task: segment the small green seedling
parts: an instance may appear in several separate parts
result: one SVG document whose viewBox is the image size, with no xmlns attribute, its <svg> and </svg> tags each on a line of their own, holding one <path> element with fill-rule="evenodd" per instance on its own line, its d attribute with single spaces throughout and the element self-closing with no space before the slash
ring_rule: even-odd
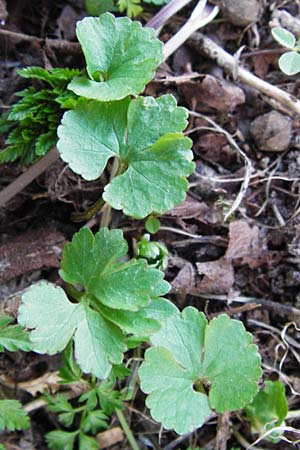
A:
<svg viewBox="0 0 300 450">
<path fill-rule="evenodd" d="M 168 251 L 164 244 L 154 241 L 150 241 L 150 234 L 145 234 L 140 240 L 137 244 L 135 253 L 137 258 L 142 258 L 146 259 L 150 267 L 155 267 L 161 270 L 165 270 L 167 266 L 168 262 Z"/>
<path fill-rule="evenodd" d="M 150 216 L 146 219 L 145 224 L 145 229 L 146 229 L 148 233 L 153 234 L 157 233 L 161 225 L 160 221 L 157 217 L 153 216 Z"/>
<path fill-rule="evenodd" d="M 272 433 L 268 435 L 266 439 L 276 443 L 280 441 L 280 437 L 283 433 L 282 429 L 276 432 L 276 427 L 280 427 L 286 423 L 284 421 L 288 412 L 288 405 L 285 393 L 285 386 L 279 381 L 266 381 L 265 386 L 256 396 L 251 404 L 247 405 L 245 408 L 246 415 L 250 420 L 253 433 L 259 433 L 262 437 L 268 430 L 275 429 Z"/>
<path fill-rule="evenodd" d="M 274 27 L 271 31 L 274 38 L 284 47 L 292 51 L 284 53 L 278 60 L 279 66 L 283 73 L 290 75 L 294 75 L 300 72 L 300 37 L 297 41 L 293 34 L 284 28 L 280 27 Z"/>
<path fill-rule="evenodd" d="M 18 71 L 19 75 L 26 78 L 39 80 L 40 87 L 30 87 L 16 94 L 21 99 L 13 105 L 9 113 L 3 114 L 0 120 L 0 134 L 9 134 L 5 142 L 6 146 L 5 150 L 0 153 L 0 164 L 13 161 L 20 159 L 22 164 L 27 165 L 32 163 L 45 154 L 57 143 L 57 129 L 63 114 L 66 109 L 72 109 L 75 105 L 77 101 L 77 96 L 72 92 L 66 89 L 67 85 L 75 75 L 79 75 L 79 71 L 74 69 L 58 69 L 46 70 L 39 67 L 30 67 Z"/>
</svg>

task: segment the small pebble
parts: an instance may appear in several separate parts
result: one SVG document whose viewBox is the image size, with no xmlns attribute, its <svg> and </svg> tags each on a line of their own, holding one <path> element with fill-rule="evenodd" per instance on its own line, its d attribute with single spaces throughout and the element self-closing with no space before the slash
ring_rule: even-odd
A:
<svg viewBox="0 0 300 450">
<path fill-rule="evenodd" d="M 252 123 L 250 127 L 250 133 L 255 142 L 255 143 L 259 150 L 264 151 L 273 151 L 278 152 L 286 150 L 290 145 L 292 134 L 292 124 L 290 118 L 276 111 L 274 111 L 258 116 Z"/>
<path fill-rule="evenodd" d="M 223 12 L 226 19 L 231 23 L 238 26 L 246 26 L 251 24 L 257 22 L 261 15 L 262 11 L 262 6 L 260 0 L 223 0 Z"/>
</svg>

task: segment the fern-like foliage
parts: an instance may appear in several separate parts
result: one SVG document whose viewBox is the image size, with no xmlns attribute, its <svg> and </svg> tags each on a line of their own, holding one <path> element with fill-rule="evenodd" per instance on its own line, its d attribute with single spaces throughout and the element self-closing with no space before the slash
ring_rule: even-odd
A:
<svg viewBox="0 0 300 450">
<path fill-rule="evenodd" d="M 77 104 L 77 96 L 72 92 L 67 90 L 66 86 L 79 71 L 74 69 L 65 69 L 55 68 L 50 70 L 46 70 L 40 67 L 29 67 L 18 72 L 21 77 L 40 80 L 40 86 L 27 88 L 15 94 L 21 99 L 14 104 L 9 112 L 3 114 L 0 119 L 0 134 L 8 135 L 5 141 L 6 147 L 0 154 L 0 164 L 14 161 L 19 159 L 24 166 L 32 163 L 38 158 L 46 154 L 57 142 L 57 135 L 56 130 L 63 114 L 66 109 L 71 109 Z"/>
</svg>

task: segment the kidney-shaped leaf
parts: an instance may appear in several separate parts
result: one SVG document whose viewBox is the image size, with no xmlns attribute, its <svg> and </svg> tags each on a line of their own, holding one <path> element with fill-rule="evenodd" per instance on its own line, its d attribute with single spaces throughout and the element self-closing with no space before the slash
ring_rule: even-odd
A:
<svg viewBox="0 0 300 450">
<path fill-rule="evenodd" d="M 145 352 L 145 361 L 140 367 L 141 388 L 148 396 L 146 402 L 151 411 L 152 416 L 167 428 L 173 428 L 178 434 L 183 434 L 201 426 L 209 416 L 212 408 L 219 412 L 239 409 L 252 400 L 258 389 L 258 381 L 261 375 L 260 358 L 256 346 L 252 344 L 252 337 L 244 328 L 241 322 L 230 319 L 226 315 L 222 315 L 212 320 L 208 326 L 203 313 L 199 313 L 195 308 L 187 307 L 180 313 L 173 315 L 164 322 L 159 332 L 150 337 L 154 347 Z M 210 386 L 208 397 L 204 388 Z"/>
<path fill-rule="evenodd" d="M 67 162 L 74 171 L 89 180 L 99 177 L 103 171 L 109 158 L 116 156 L 120 161 L 122 173 L 113 178 L 112 182 L 106 186 L 103 197 L 114 209 L 122 209 L 127 214 L 137 218 L 143 218 L 152 213 L 162 213 L 183 201 L 188 187 L 186 177 L 195 169 L 192 161 L 191 140 L 185 137 L 181 133 L 187 125 L 187 111 L 183 108 L 177 107 L 174 97 L 169 94 L 156 99 L 149 97 L 141 97 L 134 100 L 129 103 L 128 99 L 107 104 L 95 102 L 81 104 L 72 111 L 65 113 L 61 125 L 58 129 L 59 140 L 58 149 L 63 160 Z"/>
<path fill-rule="evenodd" d="M 83 97 L 104 101 L 120 100 L 129 95 L 136 95 L 142 92 L 147 84 L 153 77 L 156 69 L 163 59 L 163 45 L 155 36 L 154 30 L 142 27 L 139 21 L 131 21 L 128 17 L 116 18 L 111 13 L 106 13 L 97 18 L 93 17 L 85 18 L 77 24 L 76 32 L 85 56 L 89 78 L 81 77 L 75 77 L 68 87 L 77 94 Z"/>
</svg>

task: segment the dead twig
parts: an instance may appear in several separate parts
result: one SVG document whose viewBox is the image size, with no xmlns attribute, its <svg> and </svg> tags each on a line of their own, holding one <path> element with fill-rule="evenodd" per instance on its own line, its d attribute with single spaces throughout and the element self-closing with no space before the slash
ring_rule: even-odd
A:
<svg viewBox="0 0 300 450">
<path fill-rule="evenodd" d="M 28 185 L 36 178 L 40 175 L 53 163 L 58 160 L 58 154 L 56 148 L 52 148 L 48 153 L 35 164 L 30 167 L 21 175 L 17 178 L 9 185 L 0 192 L 0 208 L 4 206 L 10 200 L 21 191 Z"/>
<path fill-rule="evenodd" d="M 79 44 L 65 40 L 59 39 L 44 38 L 39 38 L 35 36 L 28 35 L 23 33 L 19 33 L 4 29 L 0 29 L 0 37 L 2 36 L 8 39 L 15 44 L 21 42 L 26 42 L 37 43 L 43 46 L 66 53 L 73 54 L 77 54 L 81 53 L 81 48 Z"/>
<path fill-rule="evenodd" d="M 199 32 L 195 32 L 187 42 L 198 52 L 203 53 L 213 60 L 215 60 L 218 65 L 223 68 L 234 77 L 235 73 L 237 79 L 249 86 L 256 89 L 267 96 L 272 98 L 289 109 L 292 113 L 300 114 L 300 101 L 294 96 L 277 87 L 272 85 L 256 76 L 247 70 L 237 65 L 235 57 L 228 53 L 211 39 Z"/>
</svg>

